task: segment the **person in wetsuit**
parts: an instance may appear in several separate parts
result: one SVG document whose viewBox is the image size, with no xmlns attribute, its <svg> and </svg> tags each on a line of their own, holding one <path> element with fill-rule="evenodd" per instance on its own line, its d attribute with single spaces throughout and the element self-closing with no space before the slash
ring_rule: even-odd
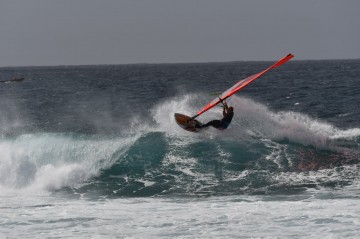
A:
<svg viewBox="0 0 360 239">
<path fill-rule="evenodd" d="M 202 126 L 197 125 L 194 127 L 200 128 L 204 128 L 210 126 L 212 126 L 217 129 L 222 130 L 226 129 L 230 124 L 232 120 L 234 114 L 233 109 L 233 107 L 228 107 L 226 102 L 223 102 L 224 106 L 223 113 L 223 118 L 220 120 L 213 120 L 205 124 L 201 125 Z"/>
</svg>

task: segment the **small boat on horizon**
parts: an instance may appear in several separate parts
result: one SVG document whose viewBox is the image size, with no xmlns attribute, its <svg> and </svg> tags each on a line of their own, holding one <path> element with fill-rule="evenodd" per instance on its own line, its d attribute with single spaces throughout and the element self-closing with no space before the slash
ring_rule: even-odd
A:
<svg viewBox="0 0 360 239">
<path fill-rule="evenodd" d="M 24 80 L 26 78 L 24 77 L 14 77 L 16 76 L 13 77 L 9 80 L 1 80 L 0 83 L 7 83 L 16 82 L 20 82 Z"/>
<path fill-rule="evenodd" d="M 26 78 L 22 77 L 12 77 L 10 81 L 14 81 L 19 82 L 24 80 Z"/>
</svg>

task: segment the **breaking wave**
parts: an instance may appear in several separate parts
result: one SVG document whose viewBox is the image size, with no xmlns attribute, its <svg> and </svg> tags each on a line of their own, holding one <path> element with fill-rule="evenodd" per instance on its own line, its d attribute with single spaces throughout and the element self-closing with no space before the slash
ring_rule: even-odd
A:
<svg viewBox="0 0 360 239">
<path fill-rule="evenodd" d="M 235 96 L 228 102 L 235 107 L 235 115 L 232 123 L 228 130 L 220 131 L 211 128 L 200 134 L 189 133 L 176 126 L 173 116 L 175 112 L 191 115 L 197 110 L 193 107 L 202 103 L 205 96 L 187 95 L 180 98 L 175 97 L 160 103 L 151 109 L 151 118 L 149 122 L 134 121 L 128 132 L 116 132 L 112 135 L 89 135 L 70 133 L 32 133 L 13 135 L 3 134 L 0 140 L 0 193 L 6 193 L 10 191 L 28 192 L 32 193 L 39 191 L 62 192 L 67 191 L 81 195 L 116 197 L 122 196 L 191 195 L 201 196 L 252 193 L 274 193 L 289 190 L 304 190 L 308 188 L 351 184 L 356 176 L 350 173 L 338 173 L 344 171 L 358 171 L 360 129 L 356 128 L 344 130 L 297 112 L 275 112 L 263 105 L 250 99 Z M 202 121 L 218 118 L 222 115 L 217 107 L 198 118 Z M 8 130 L 5 120 L 1 120 L 2 133 Z M 312 172 L 312 177 L 305 177 L 308 172 Z M 325 175 L 333 175 L 329 178 L 324 179 Z"/>
</svg>

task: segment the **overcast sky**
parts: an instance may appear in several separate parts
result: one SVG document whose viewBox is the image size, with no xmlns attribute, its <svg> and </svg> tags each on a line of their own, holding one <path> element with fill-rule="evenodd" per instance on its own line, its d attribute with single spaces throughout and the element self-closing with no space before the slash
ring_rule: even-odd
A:
<svg viewBox="0 0 360 239">
<path fill-rule="evenodd" d="M 39 65 L 117 64 L 138 63 L 212 62 L 217 61 L 275 60 L 291 52 L 295 55 L 295 60 L 314 59 L 349 59 L 360 58 L 360 0 L 0 0 L 0 66 Z"/>
</svg>

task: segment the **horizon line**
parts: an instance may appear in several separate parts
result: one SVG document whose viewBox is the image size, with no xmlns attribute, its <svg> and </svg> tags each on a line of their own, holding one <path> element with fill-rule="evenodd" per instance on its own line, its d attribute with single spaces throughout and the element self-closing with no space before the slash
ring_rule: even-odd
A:
<svg viewBox="0 0 360 239">
<path fill-rule="evenodd" d="M 205 64 L 230 63 L 251 62 L 271 62 L 274 60 L 236 60 L 232 61 L 209 61 L 187 62 L 160 62 L 148 63 L 144 62 L 134 63 L 100 63 L 78 64 L 68 64 L 70 65 L 64 64 L 34 65 L 14 65 L 0 66 L 0 68 L 33 67 L 60 67 L 93 66 L 105 66 L 126 65 L 165 65 L 186 64 Z M 360 58 L 332 58 L 328 59 L 293 59 L 292 62 L 295 61 L 329 61 L 350 60 L 360 60 Z"/>
</svg>

